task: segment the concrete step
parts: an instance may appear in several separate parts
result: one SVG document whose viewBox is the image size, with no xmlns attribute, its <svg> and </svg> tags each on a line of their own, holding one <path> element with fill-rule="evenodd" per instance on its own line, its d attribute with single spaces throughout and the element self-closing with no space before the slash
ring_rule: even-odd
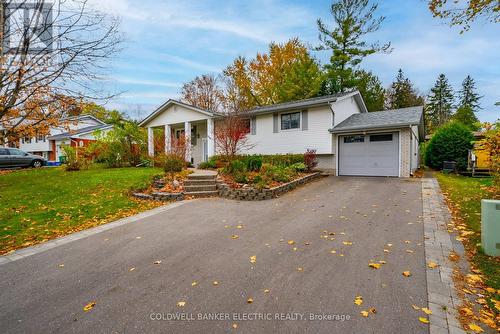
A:
<svg viewBox="0 0 500 334">
<path fill-rule="evenodd" d="M 187 196 L 202 197 L 207 197 L 218 196 L 218 191 L 196 191 L 192 192 L 185 192 L 186 197 Z"/>
<path fill-rule="evenodd" d="M 190 174 L 189 176 L 188 174 L 188 179 L 191 180 L 214 180 L 216 179 L 216 175 L 204 174 Z"/>
<path fill-rule="evenodd" d="M 215 179 L 189 179 L 184 181 L 184 185 L 187 186 L 210 185 L 214 185 L 216 184 Z"/>
<path fill-rule="evenodd" d="M 187 194 L 189 192 L 208 191 L 215 191 L 217 188 L 216 184 L 212 184 L 210 185 L 184 185 L 184 190 Z"/>
</svg>

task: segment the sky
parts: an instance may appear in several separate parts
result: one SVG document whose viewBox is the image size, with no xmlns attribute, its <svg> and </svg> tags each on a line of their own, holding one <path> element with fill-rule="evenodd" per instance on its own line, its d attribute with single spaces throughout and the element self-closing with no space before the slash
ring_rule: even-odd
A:
<svg viewBox="0 0 500 334">
<path fill-rule="evenodd" d="M 105 85 L 113 92 L 120 92 L 119 96 L 108 102 L 107 107 L 126 112 L 133 118 L 142 119 L 169 98 L 179 98 L 182 84 L 202 74 L 219 73 L 238 56 L 254 57 L 257 52 L 266 52 L 270 41 L 283 42 L 293 37 L 298 37 L 312 47 L 318 46 L 317 18 L 321 18 L 327 23 L 332 22 L 330 11 L 331 1 L 254 0 L 250 1 L 219 1 L 211 0 L 181 1 L 159 0 L 90 0 L 90 6 L 120 18 L 124 39 L 122 52 L 109 63 Z M 440 73 L 445 73 L 456 92 L 468 74 L 475 79 L 478 91 L 483 97 L 481 101 L 482 109 L 476 114 L 481 121 L 494 121 L 500 118 L 500 106 L 494 106 L 500 99 L 500 24 L 481 22 L 475 23 L 470 31 L 460 34 L 460 28 L 450 28 L 444 21 L 432 17 L 424 0 L 379 0 L 378 14 L 386 17 L 380 29 L 368 37 L 367 41 L 391 42 L 393 50 L 390 54 L 371 55 L 362 62 L 361 67 L 373 71 L 387 88 L 394 79 L 400 67 L 422 94 L 428 94 Z M 328 51 L 311 51 L 322 64 L 327 63 L 330 55 Z"/>
</svg>

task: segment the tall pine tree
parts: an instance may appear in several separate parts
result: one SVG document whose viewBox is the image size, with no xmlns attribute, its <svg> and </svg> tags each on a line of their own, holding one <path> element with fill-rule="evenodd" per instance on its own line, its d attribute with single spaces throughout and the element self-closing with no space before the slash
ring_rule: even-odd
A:
<svg viewBox="0 0 500 334">
<path fill-rule="evenodd" d="M 373 43 L 369 43 L 363 39 L 369 34 L 377 31 L 385 18 L 384 16 L 374 17 L 378 4 L 369 4 L 369 0 L 338 0 L 332 3 L 330 10 L 333 17 L 333 28 L 329 28 L 321 19 L 317 20 L 321 45 L 316 49 L 321 50 L 331 50 L 332 54 L 330 58 L 330 63 L 324 66 L 326 71 L 326 79 L 323 83 L 320 94 L 330 94 L 349 90 L 356 86 L 356 81 L 354 77 L 354 73 L 364 58 L 372 54 L 382 52 L 390 52 L 390 43 L 381 45 L 377 42 Z"/>
<path fill-rule="evenodd" d="M 434 130 L 443 125 L 451 119 L 454 100 L 453 90 L 444 74 L 440 74 L 428 97 L 426 108 L 426 114 L 430 129 Z"/>
<path fill-rule="evenodd" d="M 402 69 L 399 69 L 396 79 L 391 85 L 387 91 L 385 105 L 386 109 L 396 109 L 416 106 L 420 106 L 424 105 L 424 97 L 420 96 L 417 90 L 413 85 L 409 78 L 405 77 Z"/>
<path fill-rule="evenodd" d="M 481 109 L 479 101 L 482 97 L 476 91 L 475 82 L 473 78 L 469 75 L 462 81 L 462 86 L 458 94 L 459 102 L 458 107 L 469 107 L 474 113 L 480 109 Z"/>
</svg>

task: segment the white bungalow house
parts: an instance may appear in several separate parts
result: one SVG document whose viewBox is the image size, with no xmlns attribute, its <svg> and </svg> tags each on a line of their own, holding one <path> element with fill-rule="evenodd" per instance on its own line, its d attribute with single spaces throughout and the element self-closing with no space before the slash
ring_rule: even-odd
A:
<svg viewBox="0 0 500 334">
<path fill-rule="evenodd" d="M 408 177 L 419 167 L 419 143 L 424 137 L 423 107 L 416 107 L 368 113 L 361 95 L 358 91 L 350 92 L 260 107 L 245 112 L 250 121 L 249 141 L 254 145 L 246 154 L 274 154 L 303 153 L 308 149 L 315 149 L 318 155 L 319 168 L 337 175 L 384 176 Z M 172 138 L 184 136 L 190 144 L 185 159 L 196 165 L 217 153 L 214 137 L 218 121 L 223 115 L 171 99 L 167 101 L 142 121 L 140 125 L 148 129 L 148 153 L 154 156 L 154 128 L 165 128 L 165 151 L 169 149 Z"/>
</svg>

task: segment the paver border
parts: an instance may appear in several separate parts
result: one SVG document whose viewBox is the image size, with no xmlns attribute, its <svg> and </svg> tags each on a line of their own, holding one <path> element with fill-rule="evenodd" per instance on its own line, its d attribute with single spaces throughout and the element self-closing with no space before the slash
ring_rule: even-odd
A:
<svg viewBox="0 0 500 334">
<path fill-rule="evenodd" d="M 0 265 L 6 264 L 18 260 L 37 254 L 41 253 L 53 248 L 78 240 L 124 225 L 135 222 L 148 217 L 170 210 L 188 203 L 188 201 L 180 201 L 178 202 L 172 203 L 146 211 L 142 212 L 138 214 L 120 219 L 115 221 L 77 232 L 55 239 L 39 244 L 25 248 L 20 249 L 6 255 L 0 256 Z"/>
<path fill-rule="evenodd" d="M 426 274 L 428 301 L 428 307 L 433 313 L 429 315 L 430 327 L 430 334 L 465 334 L 466 332 L 462 329 L 457 317 L 458 313 L 457 309 L 461 303 L 454 286 L 452 278 L 453 268 L 453 263 L 448 259 L 451 252 L 456 251 L 450 235 L 448 232 L 447 224 L 451 222 L 451 216 L 440 189 L 437 179 L 433 178 L 424 178 L 421 183 L 422 187 L 423 220 L 424 226 L 424 245 L 426 265 Z M 427 265 L 431 262 L 437 263 L 439 267 L 432 269 Z"/>
</svg>

